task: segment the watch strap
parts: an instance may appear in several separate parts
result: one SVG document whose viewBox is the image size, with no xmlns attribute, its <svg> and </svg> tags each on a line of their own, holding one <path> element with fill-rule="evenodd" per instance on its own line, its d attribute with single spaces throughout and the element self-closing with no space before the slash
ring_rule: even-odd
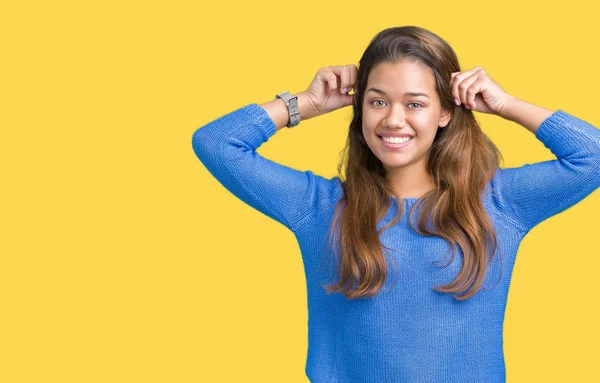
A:
<svg viewBox="0 0 600 383">
<path fill-rule="evenodd" d="M 289 120 L 287 126 L 289 128 L 295 127 L 299 124 L 300 120 L 300 115 L 298 103 L 298 96 L 292 96 L 287 90 L 276 95 L 275 99 L 280 98 L 284 101 L 288 109 L 289 116 Z"/>
</svg>

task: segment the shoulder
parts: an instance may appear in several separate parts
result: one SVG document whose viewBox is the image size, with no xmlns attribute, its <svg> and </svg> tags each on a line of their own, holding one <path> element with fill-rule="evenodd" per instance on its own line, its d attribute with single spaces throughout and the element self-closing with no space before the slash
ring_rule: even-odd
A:
<svg viewBox="0 0 600 383">
<path fill-rule="evenodd" d="M 342 181 L 338 176 L 334 176 L 330 178 L 327 178 L 324 176 L 314 174 L 312 171 L 307 171 L 306 173 L 314 187 L 316 192 L 315 194 L 318 198 L 319 205 L 328 204 L 336 202 L 340 199 L 343 194 Z"/>
<path fill-rule="evenodd" d="M 510 203 L 510 195 L 511 191 L 514 187 L 514 173 L 518 168 L 504 168 L 498 167 L 493 176 L 487 184 L 483 194 L 484 202 L 485 207 L 495 220 L 500 219 L 507 222 L 514 227 L 523 230 L 522 225 L 515 217 L 515 213 Z"/>
<path fill-rule="evenodd" d="M 316 174 L 310 170 L 303 172 L 307 179 L 307 183 L 309 188 L 309 192 L 305 194 L 306 200 L 302 202 L 303 210 L 300 214 L 301 218 L 295 226 L 296 231 L 306 226 L 307 222 L 313 222 L 313 224 L 331 215 L 336 207 L 337 203 L 343 195 L 342 183 L 339 177 L 335 176 L 330 178 Z"/>
</svg>

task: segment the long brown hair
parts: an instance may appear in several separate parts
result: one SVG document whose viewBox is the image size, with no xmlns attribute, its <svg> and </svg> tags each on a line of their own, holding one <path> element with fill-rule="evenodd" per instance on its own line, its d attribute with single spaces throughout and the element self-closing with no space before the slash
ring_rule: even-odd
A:
<svg viewBox="0 0 600 383">
<path fill-rule="evenodd" d="M 382 247 L 379 235 L 382 231 L 399 222 L 404 214 L 404 200 L 392 187 L 382 163 L 371 151 L 362 134 L 362 106 L 369 73 L 374 66 L 384 62 L 395 63 L 401 60 L 424 63 L 433 70 L 442 109 L 451 110 L 453 115 L 447 126 L 438 129 L 427 159 L 427 170 L 436 187 L 424 195 L 415 203 L 409 214 L 409 225 L 416 233 L 427 236 L 439 236 L 452 246 L 451 264 L 456 255 L 456 245 L 463 251 L 463 265 L 458 275 L 450 284 L 432 287 L 435 291 L 449 293 L 467 292 L 459 296 L 453 295 L 457 300 L 466 300 L 478 292 L 484 280 L 489 254 L 494 254 L 498 244 L 494 228 L 481 199 L 483 189 L 493 176 L 503 156 L 495 145 L 482 131 L 471 110 L 455 106 L 450 86 L 451 73 L 461 71 L 457 57 L 448 43 L 434 33 L 416 26 L 403 26 L 384 29 L 373 38 L 360 60 L 353 109 L 353 117 L 338 168 L 344 194 L 338 202 L 330 229 L 330 248 L 336 247 L 338 282 L 323 287 L 330 293 L 336 291 L 351 299 L 375 295 L 385 283 L 387 268 Z M 377 231 L 377 224 L 386 214 L 392 202 L 391 195 L 399 202 L 395 218 Z M 419 205 L 418 227 L 413 225 L 413 214 Z"/>
</svg>

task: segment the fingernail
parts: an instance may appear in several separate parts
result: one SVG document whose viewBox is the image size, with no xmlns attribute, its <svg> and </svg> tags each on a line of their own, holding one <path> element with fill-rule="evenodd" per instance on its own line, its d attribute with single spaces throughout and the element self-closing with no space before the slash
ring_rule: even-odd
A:
<svg viewBox="0 0 600 383">
<path fill-rule="evenodd" d="M 343 94 L 347 93 L 348 89 L 349 88 L 343 88 L 342 90 L 342 94 Z"/>
<path fill-rule="evenodd" d="M 454 99 L 455 102 L 458 107 L 460 105 L 460 101 L 458 99 Z"/>
</svg>

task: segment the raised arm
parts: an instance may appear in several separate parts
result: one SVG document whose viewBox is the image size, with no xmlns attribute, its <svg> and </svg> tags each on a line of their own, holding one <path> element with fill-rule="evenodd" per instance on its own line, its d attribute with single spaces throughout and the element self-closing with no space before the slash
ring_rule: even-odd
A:
<svg viewBox="0 0 600 383">
<path fill-rule="evenodd" d="M 322 202 L 333 198 L 341 186 L 339 178 L 327 179 L 317 175 L 310 171 L 299 171 L 264 158 L 256 152 L 257 148 L 282 128 L 288 124 L 289 114 L 285 102 L 279 98 L 259 105 L 250 104 L 221 117 L 196 130 L 192 139 L 192 144 L 195 154 L 217 180 L 228 190 L 247 204 L 279 222 L 294 232 L 300 227 L 303 221 L 313 213 L 319 213 Z M 355 86 L 357 70 L 356 65 L 321 67 L 306 90 L 297 94 L 301 121 L 353 104 L 353 96 L 349 95 L 346 88 Z"/>
<path fill-rule="evenodd" d="M 515 98 L 503 117 L 522 125 L 531 131 L 558 159 L 498 170 L 492 182 L 494 200 L 498 207 L 512 216 L 521 227 L 526 232 L 548 218 L 559 213 L 576 204 L 600 187 L 600 130 L 588 123 L 561 110 L 554 112 Z"/>
<path fill-rule="evenodd" d="M 310 171 L 303 172 L 274 162 L 261 156 L 255 150 L 288 123 L 288 112 L 284 100 L 277 99 L 261 105 L 249 104 L 217 119 L 196 130 L 192 139 L 193 150 L 199 159 L 214 177 L 229 191 L 242 201 L 294 231 L 303 219 L 311 210 L 319 207 L 319 202 L 331 188 L 333 180 L 323 178 Z M 302 121 L 313 116 L 303 93 L 299 95 L 299 107 Z"/>
</svg>

